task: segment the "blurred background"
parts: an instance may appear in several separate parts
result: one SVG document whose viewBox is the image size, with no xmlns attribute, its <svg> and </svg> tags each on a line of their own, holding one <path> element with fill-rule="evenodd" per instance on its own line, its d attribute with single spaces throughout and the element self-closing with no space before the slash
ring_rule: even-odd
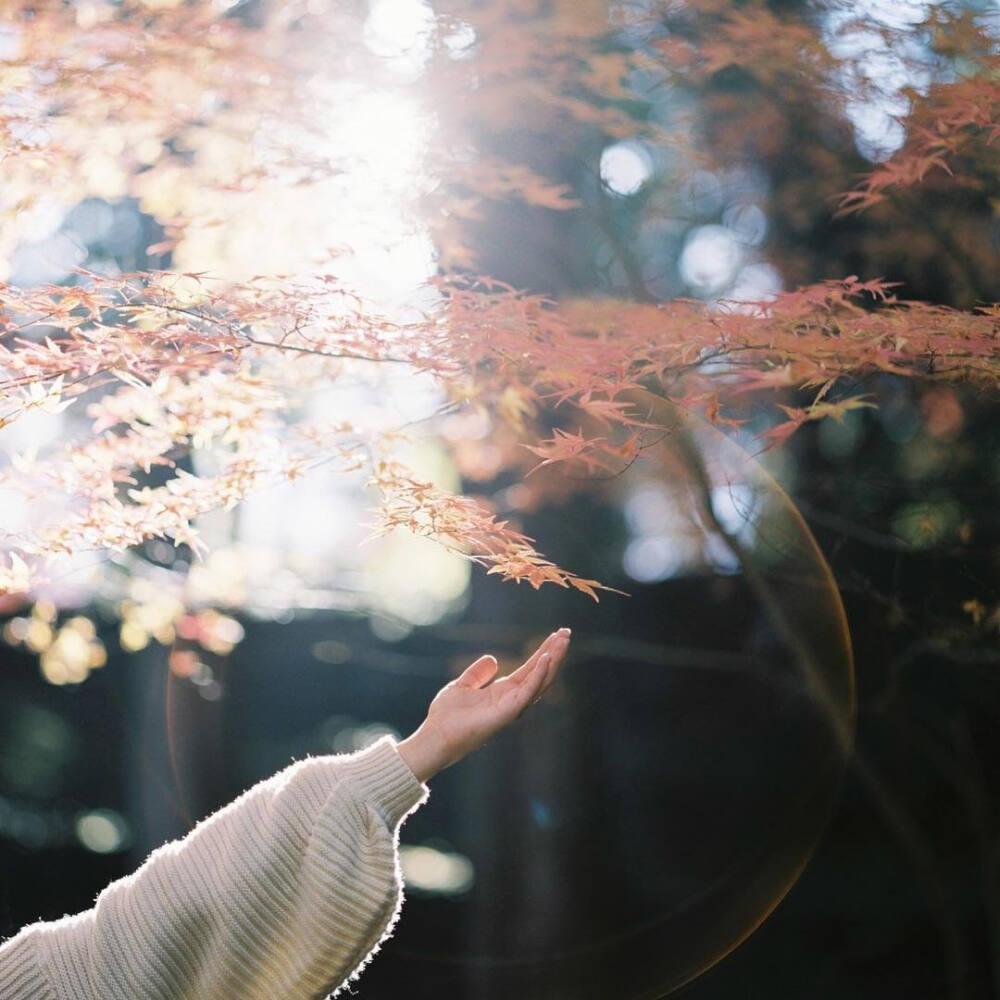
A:
<svg viewBox="0 0 1000 1000">
<path fill-rule="evenodd" d="M 1000 433 L 996 396 L 955 385 L 880 374 L 857 380 L 878 406 L 803 427 L 786 445 L 760 454 L 756 436 L 774 420 L 749 397 L 732 434 L 693 425 L 686 434 L 706 473 L 671 440 L 610 481 L 523 480 L 485 416 L 458 409 L 417 436 L 409 460 L 436 484 L 486 495 L 561 565 L 629 593 L 602 596 L 502 583 L 428 541 L 399 532 L 362 544 L 370 499 L 360 475 L 317 472 L 199 520 L 207 557 L 156 540 L 106 559 L 83 558 L 36 594 L 0 596 L 0 933 L 88 907 L 102 887 L 253 783 L 305 754 L 354 751 L 385 733 L 407 736 L 438 687 L 483 651 L 512 667 L 550 629 L 570 625 L 575 641 L 558 687 L 514 729 L 434 782 L 430 801 L 402 829 L 407 901 L 395 935 L 351 991 L 360 998 L 655 998 L 681 986 L 689 997 L 1000 997 L 999 578 Z M 434 298 L 427 279 L 457 263 L 534 293 L 653 301 L 687 297 L 730 308 L 828 277 L 881 276 L 900 282 L 899 296 L 968 309 L 1000 298 L 997 146 L 967 151 L 960 183 L 941 170 L 859 214 L 837 216 L 837 197 L 906 146 L 919 104 L 936 85 L 974 77 L 1000 44 L 996 5 L 917 3 L 468 3 L 379 0 L 339 7 L 319 1 L 288 7 L 278 37 L 289 61 L 303 60 L 325 116 L 310 134 L 282 134 L 266 116 L 250 147 L 235 147 L 224 129 L 135 136 L 136 121 L 107 117 L 92 127 L 72 177 L 19 214 L 2 239 L 4 280 L 23 287 L 146 268 L 206 270 L 232 278 L 324 266 L 399 317 Z M 316 391 L 306 404 L 317 415 L 421 422 L 441 404 L 428 378 L 361 366 L 332 393 Z M 339 165 L 312 185 L 225 189 L 216 183 L 286 146 Z M 33 413 L 0 430 L 1 459 L 78 434 L 87 421 L 78 409 Z M 185 4 L 74 4 L 76 31 Z M 471 168 L 496 158 L 525 166 L 532 176 L 484 193 Z M 216 15 L 262 31 L 282 4 L 216 3 Z M 39 510 L 6 491 L 0 501 L 5 526 L 29 525 Z M 310 49 L 295 22 L 347 25 Z M 17 19 L 0 30 L 0 52 L 17 59 Z M 189 469 L 212 470 L 212 448 L 193 449 Z M 30 178 L 10 176 L 7 208 Z M 182 184 L 181 164 L 204 171 Z"/>
</svg>

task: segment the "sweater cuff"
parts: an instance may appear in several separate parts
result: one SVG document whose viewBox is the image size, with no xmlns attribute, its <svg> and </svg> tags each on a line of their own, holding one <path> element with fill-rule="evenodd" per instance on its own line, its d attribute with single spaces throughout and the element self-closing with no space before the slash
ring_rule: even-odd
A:
<svg viewBox="0 0 1000 1000">
<path fill-rule="evenodd" d="M 37 939 L 31 928 L 27 928 L 17 936 L 4 944 L 0 953 L 0 998 L 30 997 L 39 1000 L 48 1000 L 55 997 L 40 967 L 36 947 Z"/>
<path fill-rule="evenodd" d="M 343 764 L 353 785 L 360 790 L 363 799 L 371 804 L 381 815 L 390 829 L 394 829 L 410 813 L 426 801 L 429 795 L 429 788 L 417 779 L 398 751 L 395 741 L 390 736 L 384 736 L 370 746 L 346 759 Z"/>
</svg>

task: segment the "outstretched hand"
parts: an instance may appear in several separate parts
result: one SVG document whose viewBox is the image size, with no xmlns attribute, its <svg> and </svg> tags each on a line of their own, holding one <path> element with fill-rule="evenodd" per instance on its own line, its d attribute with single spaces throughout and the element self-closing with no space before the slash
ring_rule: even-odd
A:
<svg viewBox="0 0 1000 1000">
<path fill-rule="evenodd" d="M 520 716 L 530 704 L 538 700 L 555 679 L 569 645 L 570 629 L 564 627 L 550 635 L 521 666 L 507 676 L 494 680 L 498 667 L 495 657 L 488 655 L 480 656 L 457 678 L 441 689 L 431 703 L 425 720 L 413 734 L 397 746 L 400 754 L 420 781 L 427 781 L 435 774 L 484 744 L 497 732 Z"/>
</svg>

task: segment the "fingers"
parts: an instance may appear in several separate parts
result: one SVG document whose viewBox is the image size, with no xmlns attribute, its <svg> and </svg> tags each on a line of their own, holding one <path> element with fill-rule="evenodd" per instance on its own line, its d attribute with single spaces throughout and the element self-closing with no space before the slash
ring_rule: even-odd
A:
<svg viewBox="0 0 1000 1000">
<path fill-rule="evenodd" d="M 528 704 L 538 700 L 554 680 L 569 645 L 570 631 L 567 627 L 553 633 L 540 645 L 538 649 L 524 664 L 511 674 L 495 683 L 494 687 L 505 689 L 502 694 L 516 705 L 516 711 L 518 716 Z M 522 703 L 522 697 L 527 697 L 527 701 Z"/>
<path fill-rule="evenodd" d="M 532 672 L 540 657 L 548 653 L 552 654 L 554 644 L 563 632 L 563 629 L 552 633 L 544 640 L 530 657 L 516 670 L 507 676 L 504 680 L 515 685 L 522 683 Z M 568 630 L 565 631 L 568 636 Z"/>
<path fill-rule="evenodd" d="M 467 667 L 455 681 L 455 685 L 471 689 L 477 689 L 485 685 L 495 674 L 498 668 L 497 659 L 489 653 L 480 657 Z"/>
<path fill-rule="evenodd" d="M 546 679 L 547 669 L 552 656 L 546 651 L 540 655 L 534 663 L 530 672 L 519 686 L 513 689 L 511 697 L 516 715 L 519 716 L 540 694 Z"/>
<path fill-rule="evenodd" d="M 557 631 L 553 642 L 549 649 L 550 659 L 547 666 L 546 675 L 541 692 L 542 694 L 553 683 L 565 658 L 569 646 L 571 634 L 570 629 L 564 627 Z"/>
</svg>

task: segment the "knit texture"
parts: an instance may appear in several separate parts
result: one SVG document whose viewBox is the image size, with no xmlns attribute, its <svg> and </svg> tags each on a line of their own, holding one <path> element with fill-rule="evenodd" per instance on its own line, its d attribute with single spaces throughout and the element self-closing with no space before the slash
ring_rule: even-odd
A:
<svg viewBox="0 0 1000 1000">
<path fill-rule="evenodd" d="M 53 922 L 30 925 L 0 948 L 0 999 L 5 1000 L 244 1000 L 308 1000 L 325 997 L 356 977 L 390 934 L 403 902 L 397 831 L 405 818 L 428 798 L 428 790 L 413 774 L 388 736 L 357 754 L 308 758 L 265 780 L 199 824 L 185 838 L 159 847 L 135 873 L 106 887 L 90 911 Z"/>
</svg>

